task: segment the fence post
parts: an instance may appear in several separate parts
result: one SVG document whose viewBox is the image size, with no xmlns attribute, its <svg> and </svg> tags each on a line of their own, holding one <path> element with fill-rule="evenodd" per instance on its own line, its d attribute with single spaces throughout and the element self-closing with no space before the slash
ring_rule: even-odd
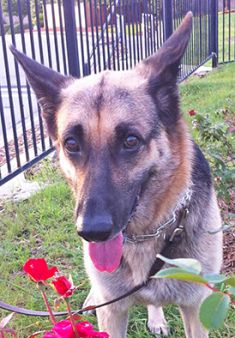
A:
<svg viewBox="0 0 235 338">
<path fill-rule="evenodd" d="M 217 67 L 218 63 L 218 0 L 214 0 L 212 1 L 211 2 L 211 46 L 212 62 L 212 66 L 213 68 Z"/>
<path fill-rule="evenodd" d="M 75 8 L 75 1 L 73 0 L 63 0 L 64 21 L 65 23 L 65 32 L 66 36 L 67 52 L 68 62 L 69 74 L 76 77 L 80 77 L 80 72 L 79 57 L 78 52 L 77 33 L 76 29 Z"/>
<path fill-rule="evenodd" d="M 164 41 L 166 41 L 170 36 L 173 32 L 173 15 L 172 4 L 172 0 L 163 0 L 163 18 L 164 36 Z"/>
</svg>

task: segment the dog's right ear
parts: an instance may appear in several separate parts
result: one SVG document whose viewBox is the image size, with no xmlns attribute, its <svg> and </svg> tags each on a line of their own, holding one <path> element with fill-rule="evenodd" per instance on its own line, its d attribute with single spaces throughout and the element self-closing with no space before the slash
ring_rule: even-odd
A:
<svg viewBox="0 0 235 338">
<path fill-rule="evenodd" d="M 192 12 L 188 12 L 184 18 L 182 22 L 176 31 L 167 39 L 159 50 L 154 54 L 141 62 L 141 63 L 137 65 L 136 69 L 143 77 L 147 78 L 152 85 L 157 84 L 157 86 L 162 83 L 164 85 L 170 83 L 176 83 L 179 70 L 180 63 L 189 41 L 192 29 L 192 22 L 193 16 Z"/>
<path fill-rule="evenodd" d="M 61 74 L 38 63 L 17 50 L 12 44 L 10 49 L 16 59 L 21 65 L 26 75 L 28 81 L 35 93 L 39 104 L 42 110 L 42 115 L 46 123 L 49 135 L 52 139 L 56 140 L 56 112 L 61 102 L 60 93 L 62 88 L 66 86 L 70 82 L 72 78 Z"/>
</svg>

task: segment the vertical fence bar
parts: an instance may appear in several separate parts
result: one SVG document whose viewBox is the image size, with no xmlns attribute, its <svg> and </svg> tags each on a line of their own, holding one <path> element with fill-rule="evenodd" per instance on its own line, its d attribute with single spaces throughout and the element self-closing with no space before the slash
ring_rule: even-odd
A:
<svg viewBox="0 0 235 338">
<path fill-rule="evenodd" d="M 79 27 L 80 43 L 80 49 L 81 53 L 82 63 L 83 76 L 87 75 L 89 74 L 85 74 L 89 71 L 86 69 L 85 60 L 84 50 L 83 33 L 82 21 L 81 14 L 81 9 L 80 0 L 78 0 L 77 4 L 78 8 L 78 23 Z"/>
<path fill-rule="evenodd" d="M 90 52 L 90 48 L 89 35 L 88 30 L 87 9 L 84 3 L 84 14 L 85 26 L 86 44 L 86 54 L 87 58 L 86 62 L 84 66 L 84 74 L 87 75 L 91 74 L 91 67 Z M 79 4 L 80 8 L 79 13 L 81 13 L 81 5 L 79 0 Z"/>
<path fill-rule="evenodd" d="M 76 30 L 75 9 L 75 5 L 74 0 L 63 0 L 64 17 L 65 23 L 65 28 L 66 38 L 67 48 L 68 64 L 69 72 L 72 76 L 79 77 L 80 77 L 80 68 L 78 51 L 77 34 Z"/>
<path fill-rule="evenodd" d="M 120 70 L 120 59 L 119 42 L 119 33 L 117 19 L 117 9 L 118 1 L 114 1 L 113 5 L 114 11 L 114 15 L 115 21 L 114 19 L 115 35 L 116 52 L 117 60 L 117 69 Z"/>
<path fill-rule="evenodd" d="M 51 9 L 52 17 L 53 31 L 54 43 L 54 47 L 56 59 L 57 72 L 58 70 L 60 73 L 60 65 L 59 56 L 58 47 L 57 30 L 56 24 L 55 11 L 55 7 L 54 0 L 51 0 Z"/>
<path fill-rule="evenodd" d="M 235 36 L 235 12 L 233 15 L 233 33 Z M 235 61 L 235 44 L 234 42 L 233 49 L 233 61 Z M 232 7 L 233 5 L 232 10 L 235 10 L 235 0 L 232 5 Z"/>
<path fill-rule="evenodd" d="M 116 70 L 116 54 L 115 45 L 114 28 L 114 21 L 116 21 L 116 11 L 114 14 L 114 7 L 111 6 L 113 6 L 112 1 L 113 0 L 109 0 L 109 3 L 111 11 L 111 32 L 112 48 L 112 52 L 113 66 L 113 70 Z"/>
<path fill-rule="evenodd" d="M 99 0 L 94 0 L 94 2 L 91 2 L 91 5 L 94 5 L 94 20 L 96 36 L 96 44 L 94 52 L 96 53 L 96 49 L 97 51 L 98 67 L 99 73 L 101 70 L 101 62 L 100 45 L 99 28 L 98 18 L 97 7 L 97 1 Z"/>
<path fill-rule="evenodd" d="M 106 68 L 106 60 L 105 47 L 104 30 L 103 19 L 103 4 L 101 0 L 99 0 L 98 7 L 99 5 L 99 17 L 101 30 L 100 35 L 99 41 L 100 40 L 102 44 L 102 50 L 103 66 L 103 70 L 107 69 Z M 104 28 L 107 29 L 107 27 Z"/>
<path fill-rule="evenodd" d="M 143 19 L 144 27 L 144 45 L 145 59 L 148 56 L 147 51 L 147 23 L 146 19 L 145 8 L 146 0 L 144 0 L 143 5 L 144 13 L 142 13 L 141 23 L 142 23 L 142 19 Z"/>
<path fill-rule="evenodd" d="M 16 76 L 17 88 L 19 102 L 20 114 L 21 118 L 22 134 L 24 142 L 24 148 L 26 161 L 30 160 L 29 159 L 29 150 L 27 136 L 26 131 L 26 127 L 24 109 L 23 99 L 22 90 L 21 80 L 20 77 L 18 64 L 15 59 L 15 72 Z M 12 28 L 12 34 L 11 32 L 12 37 L 12 41 L 13 45 L 16 45 L 16 41 L 14 31 Z M 19 0 L 17 3 L 17 7 L 19 14 L 19 18 L 21 14 L 21 5 Z M 23 29 L 23 24 L 21 20 L 20 21 L 20 30 Z"/>
<path fill-rule="evenodd" d="M 38 42 L 40 57 L 41 62 L 44 63 L 44 58 L 42 45 L 41 26 L 39 12 L 39 5 L 38 0 L 35 0 L 35 10 L 36 22 L 38 34 Z M 39 124 L 40 136 L 42 149 L 44 152 L 46 148 L 45 145 L 44 129 L 43 124 L 42 117 L 41 115 L 39 105 L 38 108 L 38 116 Z"/>
<path fill-rule="evenodd" d="M 47 48 L 48 54 L 48 58 L 49 66 L 52 67 L 51 49 L 51 48 L 49 32 L 48 20 L 47 9 L 47 5 L 46 0 L 43 0 L 44 16 L 45 29 L 46 35 Z"/>
<path fill-rule="evenodd" d="M 138 15 L 138 8 L 140 5 L 139 3 L 135 3 L 134 10 L 134 16 L 136 24 L 135 25 L 135 33 L 136 39 L 137 55 L 137 60 L 139 63 L 140 59 L 140 54 L 139 41 L 139 37 L 138 22 L 139 24 Z"/>
<path fill-rule="evenodd" d="M 61 44 L 62 52 L 63 62 L 64 74 L 67 74 L 67 64 L 65 52 L 66 48 L 65 46 L 64 35 L 63 24 L 62 15 L 61 4 L 61 0 L 58 0 L 58 4 L 59 18 L 60 32 Z"/>
<path fill-rule="evenodd" d="M 89 0 L 90 18 L 91 27 L 92 39 L 92 52 L 90 56 L 89 54 L 89 58 L 93 58 L 94 72 L 95 73 L 97 73 L 97 69 L 96 52 L 95 38 L 94 29 L 93 12 L 93 5 L 92 7 L 93 2 L 90 0 Z M 86 12 L 86 4 L 84 1 L 84 9 Z"/>
<path fill-rule="evenodd" d="M 136 65 L 136 52 L 135 37 L 135 28 L 134 17 L 135 19 L 134 12 L 134 8 L 135 4 L 133 0 L 132 0 L 131 15 L 132 32 L 132 36 L 133 38 L 132 37 L 133 47 L 133 53 L 134 61 L 134 65 Z"/>
<path fill-rule="evenodd" d="M 156 38 L 156 44 L 155 49 L 159 49 L 161 37 L 161 26 L 160 13 L 160 9 L 159 11 L 160 4 L 158 3 L 156 3 L 156 9 L 155 7 L 156 13 L 156 29 L 157 33 Z"/>
<path fill-rule="evenodd" d="M 0 88 L 0 118 L 2 126 L 3 139 L 4 143 L 4 147 L 6 159 L 7 169 L 9 174 L 11 171 L 11 166 L 10 157 L 8 141 L 7 134 L 7 129 L 5 121 L 4 109 L 3 106 L 2 98 L 1 85 Z M 0 173 L 0 178 L 2 178 L 1 175 L 1 170 Z M 1 3 L 0 5 L 1 7 Z"/>
<path fill-rule="evenodd" d="M 32 99 L 31 94 L 31 90 L 28 83 L 27 84 L 27 90 L 29 97 L 28 104 L 29 102 L 29 109 L 31 128 L 32 139 L 35 157 L 36 156 L 38 155 L 38 151 L 36 135 L 35 121 L 35 117 L 33 111 Z M 28 0 L 26 0 L 27 12 L 29 24 L 29 34 L 31 51 L 33 59 L 35 59 L 35 53 L 34 40 L 33 31 L 32 18 L 31 14 L 30 1 Z"/>
<path fill-rule="evenodd" d="M 229 26 L 228 41 L 228 61 L 231 61 L 231 0 L 229 0 L 228 3 L 228 8 L 229 14 L 228 12 L 229 17 L 228 22 L 229 20 L 228 24 Z"/>
<path fill-rule="evenodd" d="M 110 19 L 108 23 L 108 15 L 107 4 L 106 0 L 104 0 L 104 4 L 105 14 L 104 12 L 105 18 L 106 34 L 107 53 L 107 60 L 106 67 L 107 65 L 108 69 L 111 69 L 111 60 L 110 49 L 109 32 L 109 26 L 110 22 L 112 19 L 111 13 L 110 15 Z M 111 12 L 111 7 L 110 10 Z"/>
<path fill-rule="evenodd" d="M 150 53 L 150 49 L 151 37 L 149 29 L 149 21 L 150 17 L 149 14 L 149 10 L 148 5 L 149 1 L 146 1 L 146 20 L 147 28 L 146 26 L 147 34 L 147 52 L 149 57 Z"/>
<path fill-rule="evenodd" d="M 27 107 L 28 105 L 30 119 L 31 133 L 30 138 L 28 141 L 27 139 L 27 144 L 30 144 L 30 141 L 32 140 L 34 152 L 35 155 L 37 155 L 36 145 L 35 128 L 33 113 L 33 107 L 32 103 L 31 90 L 29 85 L 27 81 L 26 82 L 26 89 L 28 101 Z M 22 8 L 21 5 L 20 0 L 17 1 L 18 8 L 18 12 L 20 20 L 20 29 L 21 41 L 22 49 L 24 53 L 27 53 L 26 42 L 24 29 L 23 20 Z M 28 12 L 28 7 L 27 8 L 27 14 Z M 26 138 L 28 137 L 26 134 Z M 27 159 L 30 160 L 30 159 L 31 158 Z M 28 6 L 27 4 L 25 5 Z M 29 147 L 28 150 L 29 152 Z"/>
<path fill-rule="evenodd" d="M 164 31 L 163 33 L 164 41 L 165 41 L 169 38 L 173 31 L 173 17 L 172 4 L 172 0 L 164 0 L 163 3 L 163 27 Z"/>
<path fill-rule="evenodd" d="M 164 36 L 163 21 L 163 15 L 159 4 L 159 28 L 160 42 L 159 47 L 161 46 L 164 40 Z"/>
<path fill-rule="evenodd" d="M 130 26 L 131 18 L 130 12 L 131 6 L 132 5 L 128 2 L 126 5 L 126 9 L 127 13 L 126 11 L 127 24 L 128 34 L 127 33 L 128 38 L 128 42 L 129 56 L 129 67 L 132 68 L 132 51 L 131 34 L 131 24 Z"/>
<path fill-rule="evenodd" d="M 208 34 L 207 38 L 208 42 L 209 53 L 210 53 L 211 39 L 211 18 L 209 14 L 210 12 L 210 0 L 207 0 L 207 12 L 208 28 Z"/>
<path fill-rule="evenodd" d="M 202 39 L 203 23 L 202 25 L 203 20 L 202 13 L 201 1 L 199 1 L 199 62 L 201 61 L 202 57 L 202 43 L 203 43 Z"/>
<path fill-rule="evenodd" d="M 39 7 L 38 0 L 35 0 L 35 10 L 36 22 L 38 37 L 38 44 L 39 48 L 40 60 L 43 64 L 44 63 L 44 59 L 42 43 L 41 30 L 40 18 L 39 11 Z"/>
<path fill-rule="evenodd" d="M 139 4 L 138 7 L 137 16 L 138 14 L 139 22 L 140 22 L 139 27 L 140 49 L 140 59 L 143 60 L 143 39 L 142 24 L 142 15 L 141 4 Z"/>
<path fill-rule="evenodd" d="M 150 23 L 151 45 L 151 55 L 154 51 L 155 41 L 155 37 L 154 20 L 154 16 L 153 5 L 150 1 L 149 7 L 150 19 Z"/>
<path fill-rule="evenodd" d="M 119 19 L 120 36 L 120 38 L 121 58 L 122 70 L 126 69 L 125 68 L 124 59 L 124 41 L 123 37 L 124 39 L 123 24 L 123 19 L 121 9 L 121 1 L 122 0 L 118 1 L 118 5 Z"/>
<path fill-rule="evenodd" d="M 1 4 L 0 5 L 0 32 L 2 32 L 2 45 L 3 55 L 5 62 L 5 74 L 7 86 L 8 98 L 9 98 L 10 112 L 12 128 L 12 134 L 14 142 L 14 151 L 15 151 L 17 167 L 20 167 L 20 158 L 19 147 L 17 131 L 16 125 L 15 114 L 14 103 L 12 89 L 12 83 L 10 71 L 10 66 L 7 53 L 7 45 L 6 40 L 3 23 L 3 14 Z M 8 12 L 11 8 L 11 1 L 9 1 L 8 4 Z M 10 17 L 10 24 L 12 30 L 12 14 Z"/>
<path fill-rule="evenodd" d="M 218 0 L 214 0 L 212 1 L 211 2 L 211 46 L 212 62 L 212 66 L 213 68 L 217 67 L 218 63 Z"/>
</svg>

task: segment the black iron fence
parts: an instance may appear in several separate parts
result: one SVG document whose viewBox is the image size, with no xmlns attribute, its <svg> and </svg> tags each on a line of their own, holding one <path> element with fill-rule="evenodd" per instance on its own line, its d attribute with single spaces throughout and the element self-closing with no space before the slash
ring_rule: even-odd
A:
<svg viewBox="0 0 235 338">
<path fill-rule="evenodd" d="M 235 0 L 221 0 L 219 1 L 218 24 L 218 59 L 220 63 L 230 62 L 235 60 Z"/>
<path fill-rule="evenodd" d="M 191 40 L 181 66 L 181 81 L 206 61 L 212 58 L 214 67 L 219 62 L 235 61 L 235 0 L 220 1 L 214 0 L 51 0 L 0 0 L 0 150 L 0 185 L 1 185 L 45 156 L 53 149 L 43 124 L 35 98 L 26 82 L 23 72 L 18 66 L 9 52 L 8 45 L 12 43 L 20 50 L 42 63 L 65 74 L 70 74 L 80 77 L 101 71 L 105 69 L 122 70 L 131 68 L 141 60 L 156 51 L 179 24 L 187 11 L 192 10 L 194 14 L 194 27 Z"/>
</svg>

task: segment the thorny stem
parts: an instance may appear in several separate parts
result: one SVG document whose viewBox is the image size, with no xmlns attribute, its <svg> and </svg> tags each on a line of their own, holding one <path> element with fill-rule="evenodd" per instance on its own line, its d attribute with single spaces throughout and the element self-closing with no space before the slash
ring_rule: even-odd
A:
<svg viewBox="0 0 235 338">
<path fill-rule="evenodd" d="M 64 298 L 67 308 L 71 323 L 73 330 L 75 334 L 76 338 L 80 338 L 79 337 L 76 327 L 73 316 L 70 304 L 68 299 Z"/>
<path fill-rule="evenodd" d="M 42 295 L 44 302 L 49 313 L 49 316 L 52 323 L 54 326 L 56 323 L 55 316 L 53 314 L 51 307 L 49 303 L 45 292 L 42 287 L 42 283 L 39 282 L 38 285 L 38 287 Z"/>
</svg>

